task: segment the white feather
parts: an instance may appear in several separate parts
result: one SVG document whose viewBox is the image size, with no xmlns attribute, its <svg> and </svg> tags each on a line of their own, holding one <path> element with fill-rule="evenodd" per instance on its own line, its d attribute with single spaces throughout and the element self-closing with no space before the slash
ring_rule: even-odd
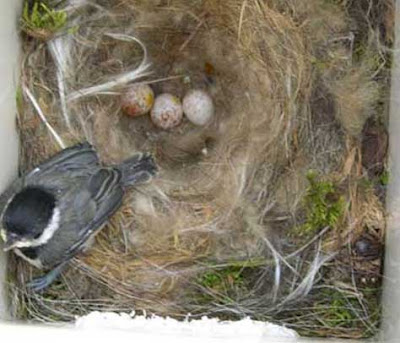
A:
<svg viewBox="0 0 400 343">
<path fill-rule="evenodd" d="M 123 74 L 114 76 L 108 81 L 104 83 L 86 88 L 73 92 L 68 96 L 67 101 L 73 101 L 83 97 L 90 96 L 105 92 L 118 86 L 123 85 L 148 75 L 151 73 L 148 69 L 149 69 L 150 65 L 147 60 L 147 50 L 144 44 L 138 39 L 132 36 L 121 34 L 106 33 L 105 35 L 114 39 L 123 41 L 136 43 L 140 45 L 143 50 L 144 56 L 142 61 L 140 65 L 135 69 L 127 72 Z"/>
</svg>

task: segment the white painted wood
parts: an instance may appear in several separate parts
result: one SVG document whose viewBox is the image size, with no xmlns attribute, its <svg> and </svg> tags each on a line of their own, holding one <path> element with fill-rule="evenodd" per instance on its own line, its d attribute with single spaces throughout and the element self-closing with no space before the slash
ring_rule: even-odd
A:
<svg viewBox="0 0 400 343">
<path fill-rule="evenodd" d="M 391 105 L 389 127 L 389 134 L 390 150 L 389 155 L 390 175 L 389 188 L 387 200 L 387 209 L 388 213 L 386 245 L 385 254 L 385 279 L 383 297 L 383 326 L 382 337 L 386 342 L 395 341 L 400 341 L 400 12 L 400 0 L 396 0 L 396 35 L 392 74 Z"/>
<path fill-rule="evenodd" d="M 18 13 L 20 6 L 20 1 L 0 0 L 0 102 L 0 192 L 4 189 L 16 175 L 17 171 L 18 153 L 18 141 L 16 131 L 15 122 L 16 104 L 15 99 L 18 76 L 17 70 L 18 66 L 18 54 L 19 48 L 18 44 L 19 40 L 17 34 L 17 23 Z M 0 281 L 0 318 L 6 317 L 6 304 L 3 283 Z M 0 280 L 5 280 L 5 271 L 6 261 L 5 256 L 0 245 Z"/>
</svg>

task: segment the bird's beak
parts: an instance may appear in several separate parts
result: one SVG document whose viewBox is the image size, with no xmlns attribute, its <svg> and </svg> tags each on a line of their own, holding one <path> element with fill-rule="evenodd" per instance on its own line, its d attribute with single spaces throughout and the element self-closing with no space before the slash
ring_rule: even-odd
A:
<svg viewBox="0 0 400 343">
<path fill-rule="evenodd" d="M 3 250 L 6 252 L 15 248 L 19 241 L 19 240 L 18 236 L 12 234 L 8 234 L 6 237 L 3 247 Z"/>
</svg>

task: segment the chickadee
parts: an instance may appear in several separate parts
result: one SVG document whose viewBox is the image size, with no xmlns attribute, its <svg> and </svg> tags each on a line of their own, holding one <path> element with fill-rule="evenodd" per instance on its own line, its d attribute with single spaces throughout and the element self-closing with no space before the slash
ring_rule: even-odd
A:
<svg viewBox="0 0 400 343">
<path fill-rule="evenodd" d="M 34 280 L 27 285 L 37 292 L 48 287 L 56 278 L 69 260 L 84 249 L 90 238 L 100 231 L 109 218 L 120 207 L 126 187 L 150 180 L 158 170 L 151 155 L 139 153 L 117 166 L 105 167 L 101 165 L 97 154 L 89 143 L 83 143 L 63 150 L 24 176 L 17 179 L 0 197 L 0 235 L 4 242 L 4 251 L 11 250 L 37 268 L 51 271 L 44 276 Z"/>
</svg>

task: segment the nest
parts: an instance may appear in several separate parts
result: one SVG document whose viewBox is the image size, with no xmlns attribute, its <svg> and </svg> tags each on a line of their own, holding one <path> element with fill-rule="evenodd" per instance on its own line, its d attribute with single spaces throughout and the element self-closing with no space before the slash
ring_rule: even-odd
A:
<svg viewBox="0 0 400 343">
<path fill-rule="evenodd" d="M 75 258 L 61 278 L 42 294 L 33 293 L 25 287 L 26 281 L 39 273 L 19 259 L 10 255 L 9 270 L 10 306 L 16 318 L 47 322 L 68 321 L 92 311 L 141 311 L 178 318 L 212 316 L 232 320 L 246 317 L 283 324 L 305 335 L 362 338 L 374 335 L 379 327 L 380 313 L 381 263 L 385 225 L 384 207 L 386 142 L 386 115 L 392 23 L 390 2 L 301 0 L 226 0 L 155 0 L 77 1 L 69 0 L 60 9 L 68 14 L 67 26 L 43 42 L 24 34 L 18 121 L 21 142 L 20 163 L 21 173 L 29 170 L 63 147 L 86 139 L 95 146 L 104 163 L 118 163 L 138 150 L 153 152 L 161 171 L 152 183 L 129 191 L 120 210 L 97 236 L 91 249 Z M 186 121 L 176 129 L 165 131 L 155 128 L 147 116 L 130 119 L 121 113 L 120 95 L 130 82 L 150 83 L 156 93 L 169 92 L 181 97 L 191 88 L 206 89 L 213 97 L 216 108 L 215 120 L 206 127 L 196 127 Z"/>
</svg>

